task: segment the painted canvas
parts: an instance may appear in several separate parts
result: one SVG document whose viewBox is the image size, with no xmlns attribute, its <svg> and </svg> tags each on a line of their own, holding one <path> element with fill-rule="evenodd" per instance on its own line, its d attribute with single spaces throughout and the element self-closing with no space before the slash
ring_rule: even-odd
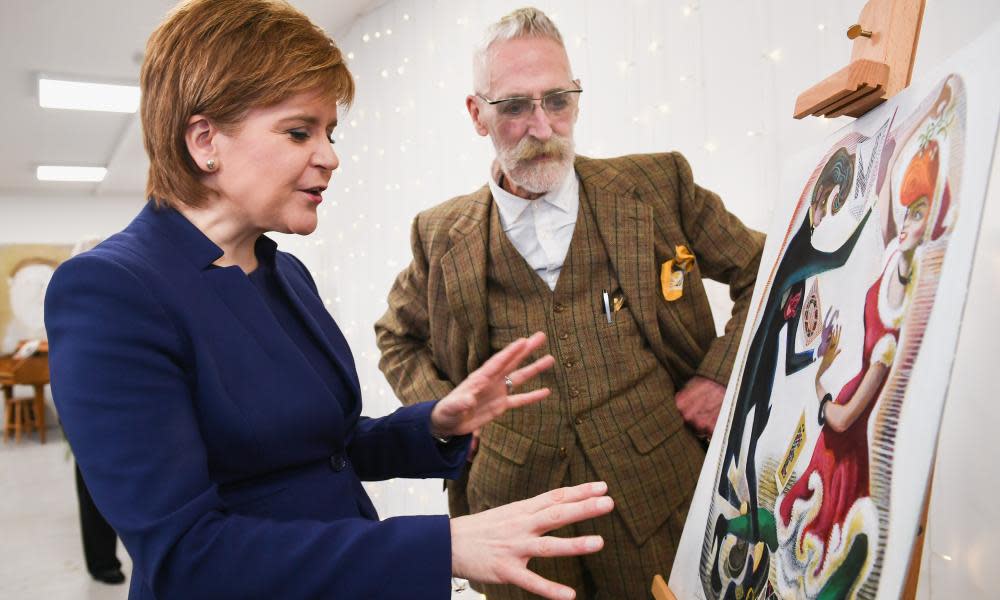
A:
<svg viewBox="0 0 1000 600">
<path fill-rule="evenodd" d="M 21 340 L 36 339 L 45 339 L 43 304 L 45 291 L 56 267 L 70 256 L 72 246 L 51 244 L 0 244 L 0 337 L 0 354 L 8 354 L 14 351 Z"/>
<path fill-rule="evenodd" d="M 802 153 L 788 165 L 736 365 L 671 574 L 670 586 L 678 598 L 897 598 L 904 582 L 924 502 L 973 257 L 996 137 L 1000 89 L 991 60 L 1000 53 L 1000 29 L 994 29 L 931 75 L 834 135 L 824 146 Z"/>
</svg>

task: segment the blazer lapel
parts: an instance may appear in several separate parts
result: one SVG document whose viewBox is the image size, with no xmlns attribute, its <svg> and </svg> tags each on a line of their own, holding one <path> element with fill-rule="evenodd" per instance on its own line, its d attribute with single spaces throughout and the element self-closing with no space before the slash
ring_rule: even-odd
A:
<svg viewBox="0 0 1000 600">
<path fill-rule="evenodd" d="M 656 307 L 658 302 L 659 276 L 655 258 L 652 208 L 636 198 L 634 182 L 626 175 L 603 162 L 583 157 L 577 157 L 575 167 L 581 179 L 581 192 L 594 212 L 597 229 L 603 241 L 630 309 L 655 354 L 662 356 L 665 349 L 657 318 Z"/>
<path fill-rule="evenodd" d="M 280 284 L 290 299 L 292 304 L 324 351 L 331 360 L 346 383 L 350 385 L 355 400 L 352 410 L 360 404 L 356 401 L 361 397 L 360 383 L 353 357 L 346 339 L 332 318 L 327 318 L 327 329 L 320 323 L 318 315 L 329 317 L 329 314 L 318 297 L 310 290 L 301 290 L 289 280 L 279 260 L 275 261 L 275 270 Z"/>
<path fill-rule="evenodd" d="M 461 329 L 468 332 L 470 356 L 467 365 L 479 365 L 490 356 L 487 315 L 487 272 L 489 225 L 489 214 L 492 198 L 488 186 L 484 186 L 471 198 L 467 211 L 458 218 L 449 232 L 453 247 L 441 257 L 441 263 L 445 292 L 452 315 Z"/>
</svg>

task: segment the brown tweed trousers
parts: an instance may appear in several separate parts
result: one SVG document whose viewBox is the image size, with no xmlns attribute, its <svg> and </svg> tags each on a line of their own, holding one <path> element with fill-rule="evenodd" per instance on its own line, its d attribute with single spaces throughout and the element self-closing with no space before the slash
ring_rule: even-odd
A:
<svg viewBox="0 0 1000 600">
<path fill-rule="evenodd" d="M 519 260 L 515 250 L 498 251 L 496 215 L 488 186 L 420 213 L 412 224 L 412 262 L 398 277 L 389 295 L 389 309 L 375 325 L 383 372 L 404 404 L 442 397 L 504 343 L 537 328 L 546 330 L 559 365 L 538 384 L 552 387 L 554 395 L 519 416 L 509 413 L 484 428 L 472 475 L 448 484 L 452 515 L 469 513 L 466 485 L 477 490 L 476 510 L 531 496 L 560 485 L 580 482 L 567 480 L 568 471 L 591 471 L 606 481 L 631 542 L 641 546 L 670 519 L 682 523 L 705 455 L 677 411 L 672 394 L 696 374 L 727 385 L 758 269 L 764 238 L 726 211 L 718 196 L 696 185 L 686 160 L 678 153 L 665 153 L 600 160 L 578 157 L 574 165 L 581 182 L 581 211 L 590 210 L 584 227 L 579 216 L 569 256 L 578 276 L 590 266 L 596 277 L 607 277 L 625 298 L 629 324 L 642 340 L 636 345 L 660 370 L 659 378 L 645 378 L 642 392 L 613 393 L 618 372 L 605 356 L 563 360 L 559 340 L 568 336 L 553 311 L 586 304 L 579 299 L 518 304 L 522 321 L 498 323 L 497 311 L 496 262 Z M 682 244 L 695 255 L 695 266 L 684 278 L 682 297 L 668 302 L 661 293 L 660 268 Z M 701 277 L 728 283 L 735 305 L 724 335 L 718 338 Z M 602 367 L 609 381 L 584 390 L 604 397 L 590 397 L 585 405 L 572 402 L 580 395 L 566 368 L 587 360 Z M 571 469 L 566 447 L 578 449 L 587 469 Z M 602 353 L 599 344 L 579 344 L 580 352 Z M 481 490 L 495 490 L 492 500 L 483 504 Z M 673 549 L 681 534 L 677 522 L 670 529 L 678 538 L 670 542 Z M 538 279 L 539 297 L 551 291 Z M 615 552 L 615 540 L 609 540 L 603 553 Z M 564 273 L 553 297 L 559 300 Z M 600 318 L 600 304 L 595 300 L 594 314 Z"/>
</svg>

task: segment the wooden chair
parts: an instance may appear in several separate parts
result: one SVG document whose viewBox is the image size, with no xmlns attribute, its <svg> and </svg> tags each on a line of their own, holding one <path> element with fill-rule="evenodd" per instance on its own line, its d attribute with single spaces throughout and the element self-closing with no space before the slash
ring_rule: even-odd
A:
<svg viewBox="0 0 1000 600">
<path fill-rule="evenodd" d="M 14 355 L 0 357 L 0 385 L 4 399 L 4 429 L 3 438 L 6 443 L 12 432 L 16 443 L 20 441 L 21 434 L 37 430 L 41 444 L 45 442 L 46 435 L 44 386 L 49 383 L 48 348 L 44 341 L 39 347 L 35 354 L 21 359 L 14 358 Z M 30 396 L 14 396 L 14 385 L 25 385 L 34 387 L 34 394 Z"/>
</svg>

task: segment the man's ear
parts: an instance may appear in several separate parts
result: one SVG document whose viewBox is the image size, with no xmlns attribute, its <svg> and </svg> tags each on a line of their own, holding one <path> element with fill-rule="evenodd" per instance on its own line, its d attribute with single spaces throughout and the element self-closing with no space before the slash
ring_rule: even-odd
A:
<svg viewBox="0 0 1000 600">
<path fill-rule="evenodd" d="M 209 168 L 208 161 L 212 160 L 214 165 L 219 164 L 217 141 L 216 137 L 219 133 L 218 128 L 206 117 L 202 115 L 194 115 L 189 118 L 185 134 L 185 141 L 189 154 L 200 169 L 206 172 L 214 171 L 216 167 Z"/>
<path fill-rule="evenodd" d="M 475 96 L 469 95 L 466 99 L 466 106 L 472 120 L 475 129 L 478 134 L 482 136 L 487 136 L 489 133 L 488 129 L 482 121 L 482 116 L 480 111 L 480 107 Z"/>
</svg>

